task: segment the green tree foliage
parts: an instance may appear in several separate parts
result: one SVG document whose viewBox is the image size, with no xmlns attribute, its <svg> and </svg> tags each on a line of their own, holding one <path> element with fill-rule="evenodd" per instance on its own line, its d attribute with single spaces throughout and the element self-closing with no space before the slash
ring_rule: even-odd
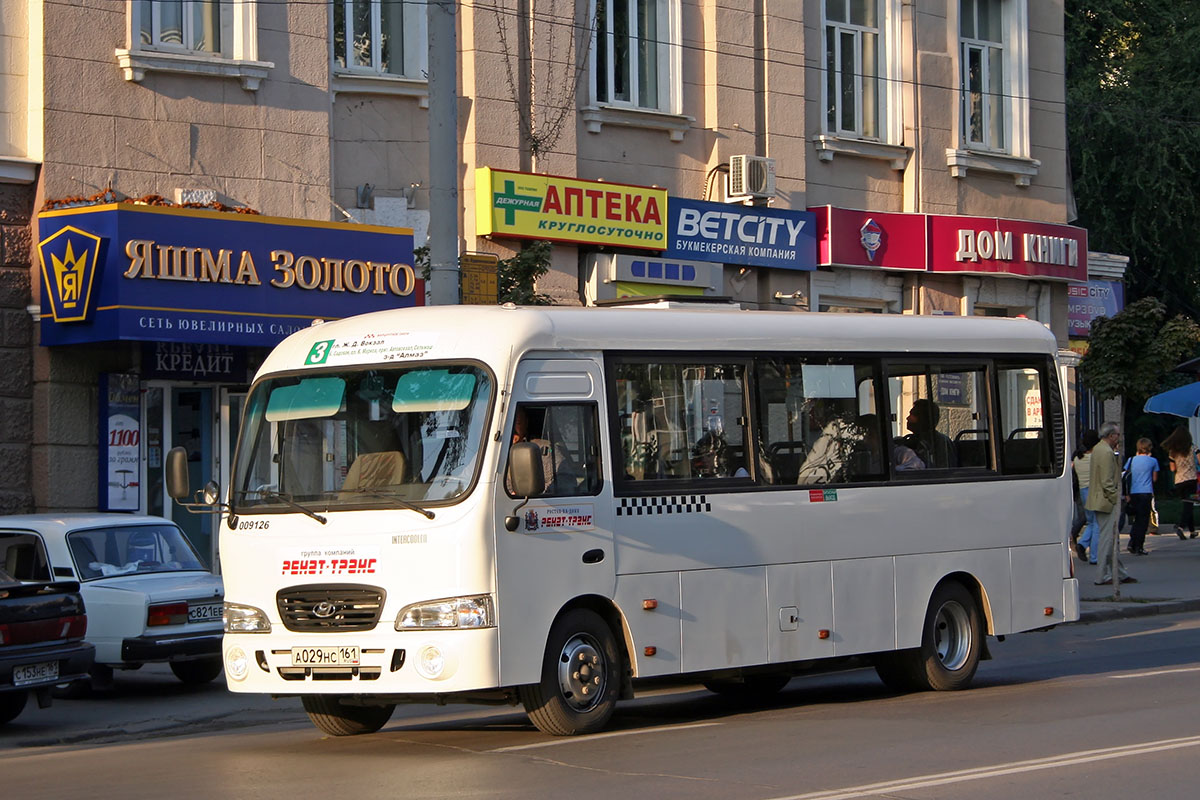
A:
<svg viewBox="0 0 1200 800">
<path fill-rule="evenodd" d="M 1066 0 L 1067 119 L 1071 169 L 1081 225 L 1089 230 L 1089 249 L 1128 255 L 1132 259 L 1127 277 L 1131 297 L 1160 296 L 1172 314 L 1181 311 L 1200 317 L 1200 196 L 1197 192 L 1200 164 L 1200 110 L 1196 82 L 1200 71 L 1200 0 Z"/>
<path fill-rule="evenodd" d="M 500 303 L 511 302 L 518 305 L 547 305 L 551 303 L 550 298 L 536 292 L 536 280 L 548 272 L 551 262 L 552 244 L 547 241 L 536 241 L 530 243 L 510 258 L 501 260 L 498 267 L 497 282 Z"/>
<path fill-rule="evenodd" d="M 1080 362 L 1079 373 L 1085 385 L 1100 399 L 1124 396 L 1130 403 L 1131 409 L 1140 409 L 1149 396 L 1189 381 L 1184 376 L 1170 373 L 1173 367 L 1190 357 L 1200 340 L 1200 325 L 1185 316 L 1169 317 L 1165 305 L 1156 298 L 1146 297 L 1130 304 L 1122 311 L 1110 318 L 1098 318 L 1092 325 L 1088 352 Z"/>
</svg>

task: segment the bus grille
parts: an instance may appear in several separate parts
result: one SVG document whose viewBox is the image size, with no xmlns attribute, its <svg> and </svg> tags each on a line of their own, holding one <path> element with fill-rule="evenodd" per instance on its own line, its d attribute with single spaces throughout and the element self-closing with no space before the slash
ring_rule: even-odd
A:
<svg viewBox="0 0 1200 800">
<path fill-rule="evenodd" d="M 373 629 L 377 623 L 382 610 L 385 594 L 382 588 L 366 586 L 328 585 L 304 585 L 282 589 L 277 594 L 277 604 L 283 623 L 288 630 L 301 632 L 346 631 L 365 631 Z"/>
</svg>

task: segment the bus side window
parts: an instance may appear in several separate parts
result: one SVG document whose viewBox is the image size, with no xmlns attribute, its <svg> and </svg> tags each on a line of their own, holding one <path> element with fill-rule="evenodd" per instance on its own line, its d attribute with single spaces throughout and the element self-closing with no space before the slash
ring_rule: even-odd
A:
<svg viewBox="0 0 1200 800">
<path fill-rule="evenodd" d="M 528 441 L 537 445 L 542 453 L 542 465 L 546 488 L 541 497 L 562 497 L 595 495 L 599 492 L 601 480 L 598 439 L 597 406 L 593 403 L 566 403 L 562 404 L 522 404 L 517 407 L 514 418 L 513 441 Z M 506 488 L 512 493 L 506 477 Z"/>
</svg>

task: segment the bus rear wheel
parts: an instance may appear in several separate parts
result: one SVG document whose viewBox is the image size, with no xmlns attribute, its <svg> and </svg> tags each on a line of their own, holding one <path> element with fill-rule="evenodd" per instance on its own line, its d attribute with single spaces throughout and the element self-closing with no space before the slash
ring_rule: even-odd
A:
<svg viewBox="0 0 1200 800">
<path fill-rule="evenodd" d="M 610 627 L 597 613 L 586 609 L 574 609 L 562 615 L 552 626 L 548 639 L 539 683 L 520 687 L 519 695 L 530 720 L 542 732 L 560 736 L 593 733 L 603 728 L 613 714 L 620 690 L 622 658 Z"/>
<path fill-rule="evenodd" d="M 313 695 L 302 696 L 303 706 L 313 724 L 323 733 L 333 736 L 344 736 L 374 733 L 383 727 L 391 717 L 395 708 L 394 704 L 378 706 L 359 706 L 343 705 L 339 696 Z"/>
<path fill-rule="evenodd" d="M 980 662 L 984 634 L 981 613 L 972 594 L 959 583 L 943 583 L 935 590 L 925 617 L 921 646 L 916 649 L 883 654 L 876 659 L 876 671 L 886 685 L 898 691 L 946 691 L 963 689 L 970 685 Z"/>
</svg>

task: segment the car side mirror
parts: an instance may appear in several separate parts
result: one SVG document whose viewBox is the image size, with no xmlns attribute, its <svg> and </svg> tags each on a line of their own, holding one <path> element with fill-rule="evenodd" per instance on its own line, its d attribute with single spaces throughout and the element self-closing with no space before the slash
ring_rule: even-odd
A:
<svg viewBox="0 0 1200 800">
<path fill-rule="evenodd" d="M 189 497 L 190 491 L 190 479 L 187 458 L 187 451 L 182 447 L 175 447 L 168 452 L 165 467 L 165 479 L 169 496 L 176 501 L 182 501 Z"/>
</svg>

